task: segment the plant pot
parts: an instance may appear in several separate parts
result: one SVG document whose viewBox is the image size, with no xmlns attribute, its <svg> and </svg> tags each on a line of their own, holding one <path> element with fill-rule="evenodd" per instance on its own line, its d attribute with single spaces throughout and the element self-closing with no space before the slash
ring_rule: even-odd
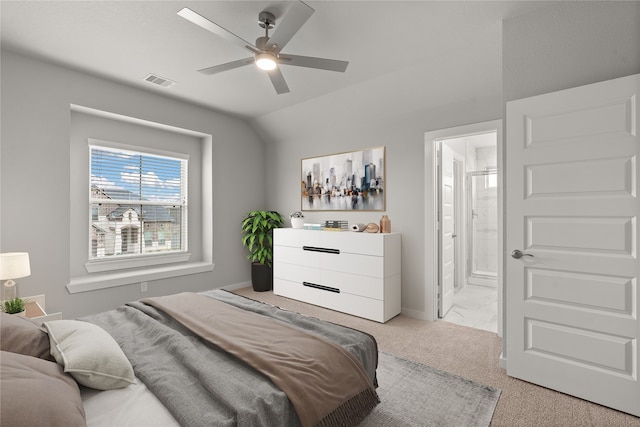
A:
<svg viewBox="0 0 640 427">
<path fill-rule="evenodd" d="M 23 310 L 23 311 L 16 313 L 14 313 L 12 314 L 20 317 L 26 317 L 26 310 Z"/>
<path fill-rule="evenodd" d="M 299 218 L 293 217 L 295 218 L 290 218 L 291 222 L 292 228 L 297 229 L 302 229 L 304 225 L 304 218 Z"/>
<path fill-rule="evenodd" d="M 251 276 L 253 290 L 257 292 L 261 292 L 268 291 L 272 289 L 272 267 L 265 264 L 256 263 L 252 263 Z"/>
</svg>

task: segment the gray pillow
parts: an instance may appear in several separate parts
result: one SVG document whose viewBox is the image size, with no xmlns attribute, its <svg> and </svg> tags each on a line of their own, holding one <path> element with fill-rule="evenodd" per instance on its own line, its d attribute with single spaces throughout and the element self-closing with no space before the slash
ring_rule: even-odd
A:
<svg viewBox="0 0 640 427">
<path fill-rule="evenodd" d="M 78 385 L 69 375 L 64 373 L 59 365 L 53 362 L 21 354 L 4 351 L 0 351 L 0 406 L 2 410 L 1 426 L 55 426 L 82 427 L 86 426 L 85 413 Z"/>
<path fill-rule="evenodd" d="M 0 350 L 14 353 L 18 353 L 43 359 L 50 361 L 54 360 L 50 353 L 49 342 L 49 338 L 44 328 L 29 319 L 15 315 L 0 312 Z"/>
<path fill-rule="evenodd" d="M 123 388 L 135 383 L 135 379 L 132 366 L 115 340 L 105 330 L 94 324 L 75 320 L 57 320 L 43 323 L 49 333 L 51 354 L 55 359 L 78 383 L 88 387 L 100 390 Z"/>
</svg>

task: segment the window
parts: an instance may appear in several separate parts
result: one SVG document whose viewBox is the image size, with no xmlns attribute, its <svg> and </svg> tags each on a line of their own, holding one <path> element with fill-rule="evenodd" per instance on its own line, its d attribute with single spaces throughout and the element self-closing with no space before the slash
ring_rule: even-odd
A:
<svg viewBox="0 0 640 427">
<path fill-rule="evenodd" d="M 187 182 L 188 156 L 181 154 L 164 152 L 102 141 L 91 140 L 89 145 L 90 163 L 90 193 L 89 197 L 90 233 L 89 262 L 118 259 L 146 257 L 187 252 Z"/>
<path fill-rule="evenodd" d="M 493 167 L 485 167 L 485 189 L 497 188 L 497 168 Z"/>
<path fill-rule="evenodd" d="M 207 133 L 72 104 L 70 128 L 70 236 L 70 279 L 65 288 L 72 294 L 110 288 L 213 271 L 213 136 Z M 120 180 L 123 175 L 132 179 L 132 170 L 121 168 L 111 172 L 92 170 L 92 149 L 105 151 L 104 155 L 122 152 L 121 156 L 139 155 L 137 166 L 138 175 L 147 175 L 145 166 L 148 162 L 166 159 L 180 163 L 179 186 L 172 185 L 182 197 L 172 197 L 165 203 L 145 191 L 145 181 L 138 179 L 135 188 L 126 187 Z M 161 227 L 159 223 L 147 221 L 144 215 L 135 223 L 136 216 L 148 209 L 158 209 L 157 203 L 174 218 L 178 220 Z M 135 201 L 110 199 L 102 192 L 90 193 L 91 184 L 104 191 L 124 189 L 138 196 Z M 122 253 L 122 226 L 112 219 L 116 214 L 126 220 L 124 235 L 127 254 Z M 156 188 L 168 188 L 167 178 L 157 171 Z M 171 225 L 182 223 L 180 235 L 171 236 Z M 120 251 L 120 255 L 106 255 L 106 248 Z M 115 227 L 120 227 L 120 236 L 115 233 Z M 107 218 L 118 207 L 122 208 Z"/>
</svg>

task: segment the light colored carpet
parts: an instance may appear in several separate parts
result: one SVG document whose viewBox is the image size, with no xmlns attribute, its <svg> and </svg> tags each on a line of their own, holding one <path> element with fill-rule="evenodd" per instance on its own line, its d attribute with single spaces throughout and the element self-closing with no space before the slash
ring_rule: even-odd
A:
<svg viewBox="0 0 640 427">
<path fill-rule="evenodd" d="M 476 383 L 443 371 L 437 370 L 422 364 L 380 352 L 377 375 L 379 385 L 377 391 L 381 402 L 360 426 L 365 427 L 410 427 L 414 426 L 455 427 L 484 427 L 489 426 L 500 392 L 493 388 Z"/>
<path fill-rule="evenodd" d="M 639 418 L 507 376 L 505 371 L 497 366 L 503 341 L 494 333 L 471 328 L 442 321 L 427 322 L 400 315 L 383 324 L 337 312 L 274 295 L 270 292 L 255 292 L 250 288 L 243 288 L 233 292 L 287 309 L 358 329 L 371 334 L 377 339 L 380 351 L 388 353 L 424 364 L 500 390 L 501 394 L 491 423 L 491 427 L 640 427 Z"/>
</svg>

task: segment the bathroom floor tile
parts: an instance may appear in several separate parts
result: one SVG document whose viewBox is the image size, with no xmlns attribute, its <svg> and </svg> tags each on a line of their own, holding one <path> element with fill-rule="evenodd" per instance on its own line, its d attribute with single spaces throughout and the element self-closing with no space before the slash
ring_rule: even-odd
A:
<svg viewBox="0 0 640 427">
<path fill-rule="evenodd" d="M 453 306 L 442 320 L 457 324 L 490 331 L 497 333 L 497 289 L 485 286 L 471 285 L 467 285 L 455 293 Z"/>
</svg>

